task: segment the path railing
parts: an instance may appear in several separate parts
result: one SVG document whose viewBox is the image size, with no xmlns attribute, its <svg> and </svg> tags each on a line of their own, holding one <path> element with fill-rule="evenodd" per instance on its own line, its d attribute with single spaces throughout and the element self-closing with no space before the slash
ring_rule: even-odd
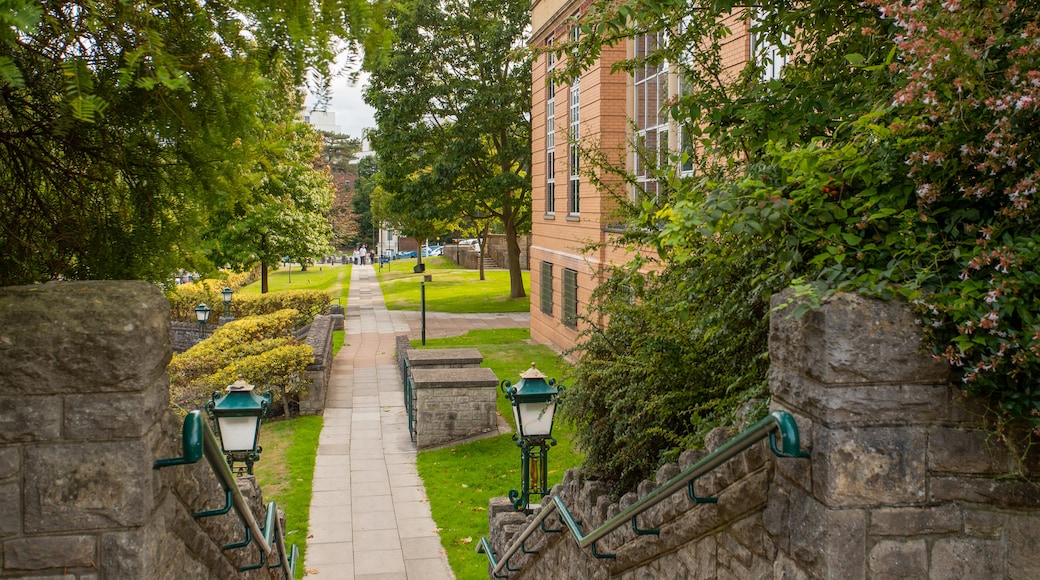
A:
<svg viewBox="0 0 1040 580">
<path fill-rule="evenodd" d="M 799 432 L 793 416 L 777 409 L 694 464 L 652 491 L 632 505 L 587 534 L 583 531 L 560 497 L 554 495 L 548 505 L 543 505 L 532 521 L 497 559 L 486 538 L 481 538 L 476 552 L 486 554 L 495 578 L 507 578 L 509 572 L 519 571 L 509 568 L 509 559 L 521 550 L 530 553 L 523 545 L 536 531 L 560 533 L 563 529 L 546 529 L 543 521 L 555 512 L 580 549 L 590 548 L 593 555 L 599 558 L 615 558 L 614 554 L 602 554 L 596 551 L 595 543 L 611 532 L 629 522 L 637 535 L 658 535 L 660 530 L 638 528 L 637 517 L 678 491 L 685 489 L 689 498 L 696 503 L 716 503 L 718 498 L 698 498 L 693 491 L 695 481 L 767 437 L 774 454 L 780 457 L 808 457 L 808 453 L 801 449 Z M 504 568 L 508 572 L 504 575 L 500 575 Z"/>
<path fill-rule="evenodd" d="M 414 380 L 411 375 L 409 362 L 407 356 L 401 354 L 400 359 L 401 371 L 404 390 L 404 402 L 407 415 L 409 435 L 412 442 L 414 443 L 416 439 L 416 396 Z"/>
<path fill-rule="evenodd" d="M 295 544 L 286 558 L 285 534 L 280 525 L 275 502 L 268 503 L 263 527 L 257 521 L 248 503 L 238 487 L 235 478 L 209 425 L 199 410 L 193 410 L 185 418 L 182 430 L 182 456 L 156 460 L 153 465 L 154 469 L 178 465 L 193 464 L 205 457 L 225 494 L 225 507 L 195 512 L 193 517 L 200 518 L 226 514 L 233 509 L 245 526 L 245 540 L 223 546 L 224 550 L 242 548 L 254 543 L 260 551 L 260 560 L 255 564 L 239 567 L 240 572 L 262 568 L 272 555 L 277 554 L 279 561 L 268 568 L 282 568 L 284 579 L 291 580 L 294 576 L 299 554 Z"/>
</svg>

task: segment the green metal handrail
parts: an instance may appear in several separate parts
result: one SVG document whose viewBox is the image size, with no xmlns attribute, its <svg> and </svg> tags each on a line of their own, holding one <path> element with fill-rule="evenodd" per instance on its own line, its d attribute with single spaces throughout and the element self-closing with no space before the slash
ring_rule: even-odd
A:
<svg viewBox="0 0 1040 580">
<path fill-rule="evenodd" d="M 411 441 L 415 443 L 416 433 L 416 396 L 414 381 L 411 376 L 410 369 L 410 365 L 406 356 L 402 355 L 401 360 L 401 370 L 403 379 L 404 393 L 404 402 L 406 410 L 408 423 L 408 428 Z"/>
<path fill-rule="evenodd" d="M 656 534 L 658 530 L 640 530 L 635 523 L 638 515 L 653 507 L 673 494 L 685 488 L 690 498 L 697 503 L 714 503 L 717 498 L 697 498 L 693 492 L 694 482 L 730 459 L 768 437 L 772 452 L 780 457 L 809 457 L 808 453 L 801 450 L 799 432 L 794 418 L 786 411 L 776 410 L 692 465 L 586 535 L 559 496 L 552 496 L 552 501 L 543 507 L 533 520 L 496 561 L 486 540 L 482 537 L 476 551 L 486 553 L 492 568 L 492 574 L 497 578 L 507 577 L 499 575 L 503 568 L 508 569 L 508 560 L 523 548 L 524 543 L 540 526 L 544 530 L 543 521 L 552 513 L 559 512 L 559 517 L 580 548 L 591 548 L 593 555 L 599 558 L 614 558 L 613 554 L 599 554 L 594 546 L 596 542 L 629 521 L 637 534 Z M 780 433 L 780 446 L 777 445 L 776 434 Z"/>
<path fill-rule="evenodd" d="M 257 545 L 261 555 L 259 564 L 239 567 L 241 572 L 262 567 L 268 557 L 272 552 L 276 539 L 279 553 L 279 563 L 270 567 L 284 567 L 283 571 L 286 579 L 292 580 L 298 555 L 294 545 L 292 557 L 286 558 L 284 535 L 278 522 L 276 503 L 268 503 L 265 524 L 262 529 L 237 485 L 236 480 L 210 427 L 200 410 L 193 410 L 185 417 L 182 432 L 182 456 L 155 460 L 152 469 L 196 463 L 204 456 L 225 493 L 226 504 L 223 508 L 199 511 L 192 515 L 197 518 L 225 514 L 233 508 L 246 527 L 245 541 L 226 545 L 225 549 L 244 547 L 252 543 Z"/>
</svg>

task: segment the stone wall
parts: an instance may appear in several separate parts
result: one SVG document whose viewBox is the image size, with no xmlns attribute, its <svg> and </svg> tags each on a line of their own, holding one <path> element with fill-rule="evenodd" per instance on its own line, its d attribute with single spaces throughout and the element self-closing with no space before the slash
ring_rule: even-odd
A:
<svg viewBox="0 0 1040 580">
<path fill-rule="evenodd" d="M 540 552 L 511 557 L 512 578 L 580 577 L 627 578 L 1037 578 L 1040 573 L 1040 453 L 1018 458 L 984 429 L 974 403 L 961 400 L 949 380 L 949 368 L 920 353 L 919 336 L 910 307 L 841 294 L 798 320 L 783 309 L 772 317 L 770 342 L 772 407 L 787 410 L 796 417 L 809 459 L 777 459 L 762 443 L 697 482 L 697 497 L 717 496 L 718 503 L 694 503 L 681 492 L 639 517 L 640 528 L 660 528 L 660 536 L 638 536 L 627 525 L 597 543 L 599 553 L 616 553 L 616 559 L 597 560 L 588 550 L 579 550 L 569 533 L 535 533 L 525 547 Z M 652 490 L 655 484 L 647 481 L 617 504 L 609 502 L 603 486 L 573 470 L 555 490 L 588 532 Z M 530 519 L 498 499 L 489 508 L 491 548 L 500 555 Z M 678 464 L 662 467 L 655 481 L 664 482 L 699 457 L 688 450 Z M 707 446 L 713 450 L 729 435 L 716 429 Z M 786 294 L 774 298 L 774 307 L 791 298 Z M 551 514 L 548 527 L 560 527 Z"/>
<path fill-rule="evenodd" d="M 300 414 L 319 414 L 324 410 L 327 393 L 327 388 L 330 380 L 333 360 L 333 349 L 332 345 L 333 331 L 336 320 L 334 315 L 318 315 L 309 326 L 303 339 L 305 343 L 312 347 L 314 354 L 314 361 L 307 366 L 305 380 L 307 385 L 300 402 Z M 339 320 L 342 325 L 342 314 Z"/>
<path fill-rule="evenodd" d="M 478 350 L 470 348 L 448 349 L 411 349 L 407 347 L 407 338 L 397 337 L 397 356 L 408 362 L 400 368 L 409 375 L 403 376 L 402 381 L 410 380 L 414 386 L 415 443 L 418 449 L 427 449 L 474 437 L 498 433 L 499 428 L 496 402 L 498 381 L 493 371 L 479 366 L 483 359 Z"/>
<path fill-rule="evenodd" d="M 170 413 L 166 367 L 171 355 L 168 301 L 155 286 L 142 282 L 72 282 L 0 289 L 0 515 L 0 578 L 124 579 L 129 578 L 277 578 L 266 570 L 240 575 L 236 567 L 260 560 L 256 548 L 221 551 L 221 545 L 244 538 L 244 527 L 233 513 L 201 520 L 192 517 L 192 512 L 223 506 L 224 494 L 205 462 L 153 470 L 155 459 L 179 456 L 180 419 Z M 256 484 L 249 478 L 239 482 L 259 511 L 262 502 Z M 107 314 L 125 310 L 137 313 L 135 320 L 114 319 Z"/>
</svg>

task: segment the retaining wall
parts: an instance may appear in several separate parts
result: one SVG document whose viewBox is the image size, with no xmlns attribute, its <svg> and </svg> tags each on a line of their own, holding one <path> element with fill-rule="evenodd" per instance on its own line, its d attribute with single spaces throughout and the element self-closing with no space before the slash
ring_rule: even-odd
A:
<svg viewBox="0 0 1040 580">
<path fill-rule="evenodd" d="M 926 578 L 1040 578 L 1040 452 L 1017 457 L 981 424 L 978 402 L 961 400 L 946 366 L 921 353 L 913 313 L 906 304 L 881 302 L 854 295 L 839 295 L 800 319 L 790 318 L 790 308 L 773 314 L 770 339 L 772 407 L 790 411 L 796 418 L 809 459 L 777 459 L 763 442 L 697 482 L 697 497 L 718 497 L 718 503 L 697 504 L 680 492 L 640 517 L 639 528 L 660 528 L 660 536 L 638 536 L 627 525 L 597 543 L 599 553 L 616 553 L 616 559 L 597 559 L 587 550 L 578 550 L 569 533 L 536 533 L 526 547 L 539 553 L 514 555 L 509 565 L 521 569 L 510 578 L 831 578 L 835 579 Z M 608 500 L 605 487 L 573 469 L 551 493 L 561 497 L 587 533 L 650 491 L 655 483 L 645 482 L 615 505 Z M 501 497 L 489 506 L 491 547 L 500 555 L 531 517 L 513 512 Z M 662 467 L 655 479 L 661 483 L 698 459 L 695 452 L 685 452 L 679 464 Z M 730 435 L 717 429 L 707 441 L 713 450 Z M 792 297 L 787 293 L 774 298 L 774 307 Z M 550 516 L 549 526 L 562 527 Z"/>
<path fill-rule="evenodd" d="M 166 367 L 171 355 L 168 301 L 155 286 L 142 282 L 64 282 L 32 286 L 0 288 L 0 555 L 0 578 L 126 579 L 133 578 L 182 579 L 268 578 L 278 576 L 265 570 L 238 574 L 237 567 L 258 562 L 260 553 L 253 547 L 223 551 L 221 545 L 244 538 L 244 527 L 234 513 L 198 520 L 191 513 L 224 505 L 224 494 L 205 462 L 153 470 L 155 459 L 179 456 L 181 419 L 170 412 Z M 258 515 L 263 504 L 255 481 L 247 477 L 238 481 Z M 133 320 L 113 319 L 108 313 L 127 310 L 137 313 Z"/>
</svg>

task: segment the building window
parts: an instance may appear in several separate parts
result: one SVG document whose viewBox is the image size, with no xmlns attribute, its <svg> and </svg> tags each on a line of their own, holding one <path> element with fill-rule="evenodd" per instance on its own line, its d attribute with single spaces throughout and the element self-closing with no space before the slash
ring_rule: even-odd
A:
<svg viewBox="0 0 1040 580">
<path fill-rule="evenodd" d="M 552 73 L 556 63 L 556 56 L 551 50 L 551 41 L 550 49 L 547 53 L 547 89 L 546 112 L 546 163 L 545 214 L 555 214 L 555 100 L 556 84 L 552 77 Z"/>
<path fill-rule="evenodd" d="M 668 166 L 668 117 L 661 112 L 668 98 L 668 66 L 666 62 L 656 63 L 644 62 L 634 72 L 634 95 L 633 112 L 635 128 L 636 149 L 634 163 L 634 173 L 636 180 L 636 197 L 643 195 L 653 198 L 657 197 L 659 187 L 654 171 Z M 635 42 L 635 59 L 644 59 L 658 51 L 665 33 L 663 31 L 638 37 Z"/>
<path fill-rule="evenodd" d="M 577 328 L 577 272 L 570 269 L 563 269 L 563 306 L 562 319 L 565 326 L 572 328 Z"/>
<path fill-rule="evenodd" d="M 541 311 L 547 315 L 552 316 L 553 312 L 553 293 L 554 289 L 553 270 L 553 264 L 546 262 L 541 262 L 541 268 L 540 297 L 540 303 Z"/>
<path fill-rule="evenodd" d="M 579 150 L 580 130 L 580 79 L 576 76 L 571 82 L 569 93 L 569 116 L 568 149 L 568 213 L 572 215 L 580 214 L 580 154 Z M 579 28 L 573 27 L 570 33 L 570 40 L 577 42 L 579 34 Z"/>
<path fill-rule="evenodd" d="M 781 70 L 788 63 L 789 58 L 785 49 L 789 42 L 787 35 L 782 36 L 779 45 L 775 44 L 760 31 L 750 33 L 750 52 L 753 58 L 764 67 L 763 80 L 768 81 L 780 78 Z M 763 26 L 763 15 L 758 11 L 754 11 L 752 17 L 751 26 L 752 30 Z"/>
</svg>

